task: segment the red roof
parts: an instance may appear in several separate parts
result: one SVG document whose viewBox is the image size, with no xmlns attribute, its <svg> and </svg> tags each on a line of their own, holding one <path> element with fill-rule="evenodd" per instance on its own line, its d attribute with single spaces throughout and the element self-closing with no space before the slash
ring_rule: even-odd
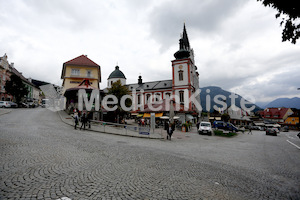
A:
<svg viewBox="0 0 300 200">
<path fill-rule="evenodd" d="M 99 65 L 94 62 L 87 57 L 88 56 L 82 55 L 80 56 L 79 56 L 75 58 L 64 63 L 64 65 L 68 64 L 69 65 L 73 65 L 88 66 L 94 66 L 98 67 Z"/>
<path fill-rule="evenodd" d="M 62 72 L 61 75 L 61 79 L 64 79 L 65 71 L 65 67 L 66 65 L 70 65 L 85 66 L 96 67 L 100 70 L 100 66 L 90 59 L 85 55 L 80 55 L 82 56 L 79 56 L 75 58 L 64 63 L 63 64 Z M 99 73 L 99 80 L 101 83 L 101 73 L 100 71 Z"/>
<path fill-rule="evenodd" d="M 262 112 L 261 113 L 262 117 L 266 118 L 279 119 L 283 119 L 284 116 L 287 112 L 289 108 L 267 108 Z"/>
</svg>

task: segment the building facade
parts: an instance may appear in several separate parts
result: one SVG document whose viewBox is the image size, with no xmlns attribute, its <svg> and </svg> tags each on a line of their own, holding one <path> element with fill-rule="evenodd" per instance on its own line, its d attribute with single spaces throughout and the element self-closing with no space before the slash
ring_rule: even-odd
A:
<svg viewBox="0 0 300 200">
<path fill-rule="evenodd" d="M 147 82 L 143 82 L 141 74 L 138 78 L 137 83 L 130 84 L 126 84 L 126 78 L 122 71 L 120 71 L 118 65 L 115 70 L 110 75 L 108 79 L 108 88 L 110 88 L 112 83 L 117 82 L 115 81 L 120 80 L 122 84 L 127 86 L 131 94 L 135 94 L 136 100 L 137 105 L 143 106 L 149 104 L 162 101 L 160 100 L 169 99 L 174 100 L 180 107 L 181 114 L 197 117 L 200 115 L 200 108 L 195 105 L 195 101 L 200 103 L 199 80 L 199 74 L 196 67 L 194 59 L 194 54 L 193 50 L 190 45 L 185 25 L 184 24 L 182 36 L 179 41 L 179 49 L 174 55 L 175 59 L 171 61 L 172 65 L 171 66 L 172 80 L 163 80 Z M 141 111 L 141 107 L 137 107 L 135 111 Z M 187 121 L 183 119 L 182 121 Z"/>
<path fill-rule="evenodd" d="M 293 114 L 293 112 L 291 108 L 267 108 L 265 109 L 258 114 L 260 114 L 262 118 L 269 120 L 276 123 L 284 123 L 285 121 L 288 117 L 289 116 Z"/>
<path fill-rule="evenodd" d="M 5 88 L 5 84 L 7 80 L 10 80 L 10 77 L 12 73 L 12 69 L 13 63 L 9 64 L 7 55 L 5 53 L 4 56 L 0 57 L 0 100 L 3 101 L 13 101 L 13 97 L 10 95 L 6 93 Z"/>
<path fill-rule="evenodd" d="M 61 79 L 63 79 L 63 81 L 62 85 L 63 89 L 62 93 L 64 94 L 64 92 L 68 89 L 76 87 L 80 84 L 83 80 L 88 79 L 91 85 L 95 88 L 100 89 L 101 75 L 100 66 L 91 60 L 85 55 L 82 55 L 75 58 L 64 63 L 63 64 L 62 72 L 61 75 Z"/>
</svg>

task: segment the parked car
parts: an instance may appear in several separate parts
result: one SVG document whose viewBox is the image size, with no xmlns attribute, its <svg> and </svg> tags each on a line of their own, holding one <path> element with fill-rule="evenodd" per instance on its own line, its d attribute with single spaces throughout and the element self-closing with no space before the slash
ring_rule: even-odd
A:
<svg viewBox="0 0 300 200">
<path fill-rule="evenodd" d="M 267 128 L 266 131 L 266 135 L 272 135 L 277 136 L 278 130 L 277 128 Z"/>
<path fill-rule="evenodd" d="M 262 130 L 260 126 L 252 126 L 252 128 L 251 126 L 252 130 Z"/>
<path fill-rule="evenodd" d="M 199 126 L 198 133 L 201 134 L 205 134 L 212 135 L 212 130 L 211 123 L 209 122 L 201 122 Z"/>
<path fill-rule="evenodd" d="M 227 123 L 223 121 L 214 121 L 213 124 L 213 128 L 221 129 L 226 130 L 233 132 L 237 132 L 238 130 L 238 128 L 231 123 L 227 122 Z"/>
<path fill-rule="evenodd" d="M 289 130 L 288 126 L 284 126 L 282 129 L 283 132 L 289 132 Z"/>
<path fill-rule="evenodd" d="M 12 105 L 8 102 L 10 101 L 0 101 L 0 108 L 10 108 L 11 106 Z"/>
<path fill-rule="evenodd" d="M 18 106 L 16 103 L 9 101 L 9 103 L 11 106 L 11 108 L 17 108 Z"/>
<path fill-rule="evenodd" d="M 226 123 L 223 121 L 214 121 L 212 125 L 213 128 L 221 129 L 225 129 L 223 128 L 226 127 Z"/>
<path fill-rule="evenodd" d="M 20 102 L 18 106 L 22 108 L 28 108 L 30 106 L 26 103 L 22 102 L 21 104 Z"/>
</svg>

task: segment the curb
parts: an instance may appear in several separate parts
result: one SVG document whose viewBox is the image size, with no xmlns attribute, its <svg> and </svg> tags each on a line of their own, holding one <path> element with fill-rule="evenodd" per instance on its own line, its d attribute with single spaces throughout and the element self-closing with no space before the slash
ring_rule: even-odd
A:
<svg viewBox="0 0 300 200">
<path fill-rule="evenodd" d="M 148 139 L 162 140 L 166 140 L 163 138 L 157 138 L 143 137 L 131 135 L 127 135 L 114 133 L 106 132 L 99 131 L 97 130 L 87 129 L 85 130 L 95 132 L 102 133 L 112 135 L 124 136 L 129 137 L 139 138 Z M 73 127 L 74 125 L 64 121 L 59 111 L 57 112 L 62 122 L 68 125 Z"/>
<path fill-rule="evenodd" d="M 7 110 L 2 113 L 0 113 L 0 116 L 7 114 L 13 111 L 11 110 Z"/>
</svg>

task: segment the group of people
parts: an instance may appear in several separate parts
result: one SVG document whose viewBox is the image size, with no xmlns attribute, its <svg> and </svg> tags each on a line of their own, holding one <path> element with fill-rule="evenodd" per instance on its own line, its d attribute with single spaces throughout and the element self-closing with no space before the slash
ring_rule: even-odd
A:
<svg viewBox="0 0 300 200">
<path fill-rule="evenodd" d="M 79 122 L 81 122 L 80 131 L 83 128 L 84 131 L 86 128 L 86 126 L 87 124 L 90 129 L 91 127 L 91 122 L 92 116 L 92 112 L 88 112 L 87 114 L 84 110 L 81 114 L 76 108 L 74 111 L 73 119 L 74 117 L 74 129 L 77 129 L 77 127 L 79 124 Z"/>
<path fill-rule="evenodd" d="M 150 126 L 150 120 L 149 119 L 145 119 L 143 118 L 138 120 L 138 125 L 141 126 Z"/>
</svg>

